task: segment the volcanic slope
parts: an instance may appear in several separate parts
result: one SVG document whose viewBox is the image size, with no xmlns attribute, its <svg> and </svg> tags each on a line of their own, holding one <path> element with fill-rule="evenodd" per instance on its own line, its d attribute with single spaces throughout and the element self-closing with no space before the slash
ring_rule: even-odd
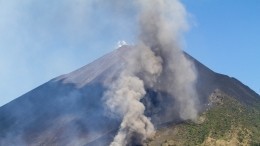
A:
<svg viewBox="0 0 260 146">
<path fill-rule="evenodd" d="M 132 48 L 128 46 L 124 46 L 116 50 L 85 66 L 73 72 L 55 78 L 5 105 L 0 108 L 0 145 L 29 146 L 47 145 L 68 146 L 74 145 L 79 146 L 85 145 L 90 146 L 109 145 L 118 130 L 120 123 L 120 119 L 111 118 L 104 107 L 102 98 L 107 86 L 113 81 L 124 66 L 126 54 Z M 167 96 L 162 99 L 163 94 L 148 88 L 146 96 L 142 101 L 146 107 L 146 115 L 150 117 L 158 132 L 154 138 L 146 142 L 147 145 L 212 145 L 222 143 L 229 145 L 236 142 L 247 144 L 259 144 L 260 118 L 259 111 L 260 99 L 259 95 L 236 79 L 228 76 L 216 73 L 205 66 L 186 53 L 186 57 L 193 61 L 198 71 L 198 81 L 196 85 L 201 104 L 200 111 L 200 117 L 196 123 L 188 121 L 181 121 L 176 112 L 169 116 L 169 114 L 165 113 L 164 106 L 167 102 Z M 234 142 L 229 140 L 235 137 Z"/>
</svg>

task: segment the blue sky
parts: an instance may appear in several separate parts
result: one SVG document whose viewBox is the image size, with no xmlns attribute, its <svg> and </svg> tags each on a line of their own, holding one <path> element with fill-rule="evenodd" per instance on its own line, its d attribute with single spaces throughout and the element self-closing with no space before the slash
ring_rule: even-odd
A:
<svg viewBox="0 0 260 146">
<path fill-rule="evenodd" d="M 135 42 L 136 28 L 136 12 L 130 7 L 125 7 L 124 13 L 119 9 L 109 9 L 113 3 L 103 0 L 103 5 L 98 5 L 92 0 L 47 0 L 43 1 L 29 0 L 0 0 L 0 106 L 44 83 L 53 78 L 62 74 L 68 73 L 90 62 L 115 49 L 118 41 L 124 40 L 131 44 Z M 260 14 L 260 0 L 252 0 L 248 1 L 242 0 L 182 0 L 190 15 L 189 19 L 191 26 L 190 31 L 185 34 L 184 41 L 184 50 L 213 70 L 237 78 L 257 92 L 260 92 Z"/>
<path fill-rule="evenodd" d="M 194 24 L 191 30 L 186 34 L 186 47 L 187 51 L 204 64 L 215 71 L 221 73 L 237 78 L 254 90 L 259 94 L 260 92 L 260 0 L 247 0 L 249 1 L 241 0 L 198 0 L 194 1 L 188 0 L 184 0 L 186 7 L 191 14 Z"/>
</svg>

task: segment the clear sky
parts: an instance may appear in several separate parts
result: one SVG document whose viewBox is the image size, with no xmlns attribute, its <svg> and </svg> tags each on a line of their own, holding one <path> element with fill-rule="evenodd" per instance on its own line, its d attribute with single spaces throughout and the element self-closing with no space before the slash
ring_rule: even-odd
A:
<svg viewBox="0 0 260 146">
<path fill-rule="evenodd" d="M 136 12 L 129 7 L 125 7 L 124 12 L 116 9 L 111 10 L 109 6 L 114 4 L 107 0 L 103 0 L 103 6 L 91 2 L 99 0 L 46 0 L 42 1 L 28 0 L 0 0 L 0 106 L 44 83 L 53 78 L 62 74 L 68 73 L 90 62 L 115 49 L 118 41 L 123 40 L 131 44 L 135 42 L 136 26 Z M 189 19 L 191 26 L 190 31 L 185 34 L 184 43 L 184 50 L 213 70 L 236 78 L 257 92 L 260 93 L 260 0 L 182 0 L 190 15 Z"/>
</svg>

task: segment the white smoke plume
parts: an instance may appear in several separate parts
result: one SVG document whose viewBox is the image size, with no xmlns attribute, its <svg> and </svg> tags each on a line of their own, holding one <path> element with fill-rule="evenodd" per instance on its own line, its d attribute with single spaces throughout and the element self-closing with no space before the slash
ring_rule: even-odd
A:
<svg viewBox="0 0 260 146">
<path fill-rule="evenodd" d="M 121 118 L 122 122 L 120 128 L 111 145 L 112 146 L 124 146 L 130 143 L 137 142 L 137 144 L 141 144 L 148 138 L 152 137 L 155 134 L 154 127 L 149 118 L 144 115 L 145 107 L 140 100 L 146 95 L 145 88 L 151 88 L 168 93 L 176 101 L 179 108 L 180 117 L 185 120 L 188 119 L 195 120 L 197 116 L 197 94 L 194 85 L 196 81 L 197 74 L 193 64 L 190 60 L 188 60 L 181 49 L 180 43 L 183 32 L 187 30 L 188 27 L 186 19 L 187 12 L 179 0 L 133 0 L 139 10 L 139 41 L 135 47 L 131 50 L 126 58 L 126 64 L 124 69 L 116 80 L 109 88 L 104 97 L 106 106 L 113 114 Z M 115 2 L 123 2 L 119 0 L 115 0 Z"/>
<path fill-rule="evenodd" d="M 140 79 L 136 74 L 141 73 L 147 78 L 143 80 L 148 80 L 149 76 L 149 85 L 152 86 L 156 81 L 162 70 L 161 65 L 161 58 L 156 56 L 150 49 L 141 45 L 137 47 L 128 55 L 126 62 L 127 63 L 124 70 L 120 75 L 116 81 L 110 86 L 108 91 L 105 94 L 105 98 L 106 104 L 110 111 L 121 118 L 122 118 L 122 122 L 118 133 L 111 144 L 111 146 L 122 146 L 127 145 L 130 140 L 134 137 L 138 138 L 137 142 L 142 143 L 145 139 L 150 138 L 155 134 L 154 127 L 150 120 L 144 115 L 145 107 L 140 101 L 144 96 L 146 94 L 145 89 L 144 81 Z M 139 50 L 139 53 L 137 54 L 136 50 Z"/>
<path fill-rule="evenodd" d="M 159 79 L 159 82 L 156 82 L 159 89 L 166 92 L 176 99 L 178 103 L 180 109 L 179 113 L 181 118 L 185 120 L 190 119 L 195 120 L 197 115 L 197 109 L 196 107 L 198 100 L 196 91 L 194 87 L 197 77 L 196 69 L 191 61 L 186 58 L 182 50 L 180 45 L 181 39 L 183 32 L 188 29 L 187 17 L 187 13 L 184 7 L 179 0 L 156 0 L 152 1 L 144 0 L 140 0 L 136 2 L 138 2 L 141 9 L 141 13 L 139 18 L 140 30 L 140 40 L 154 52 L 158 56 L 162 57 L 163 67 L 163 71 Z"/>
<path fill-rule="evenodd" d="M 144 85 L 142 80 L 135 76 L 128 75 L 124 73 L 122 73 L 119 78 L 117 82 L 113 85 L 112 89 L 108 92 L 106 96 L 110 96 L 106 102 L 109 107 L 111 111 L 119 115 L 123 118 L 122 122 L 120 126 L 120 129 L 114 140 L 111 144 L 111 146 L 121 146 L 126 145 L 129 140 L 133 134 L 137 134 L 142 136 L 142 140 L 143 140 L 154 134 L 154 128 L 152 124 L 148 118 L 144 116 L 144 112 L 145 108 L 143 104 L 139 101 L 145 94 Z"/>
</svg>

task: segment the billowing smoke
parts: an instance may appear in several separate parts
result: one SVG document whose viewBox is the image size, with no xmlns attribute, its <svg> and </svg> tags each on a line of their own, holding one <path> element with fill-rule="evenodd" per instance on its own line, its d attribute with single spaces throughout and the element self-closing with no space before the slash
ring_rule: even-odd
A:
<svg viewBox="0 0 260 146">
<path fill-rule="evenodd" d="M 145 139 L 150 138 L 155 134 L 154 127 L 150 120 L 144 115 L 145 107 L 140 101 L 146 93 L 145 88 L 144 81 L 149 81 L 149 86 L 153 86 L 156 81 L 162 70 L 161 65 L 161 58 L 156 56 L 148 47 L 141 45 L 136 47 L 135 51 L 131 52 L 126 59 L 126 64 L 124 69 L 118 78 L 109 88 L 105 95 L 106 104 L 110 111 L 115 114 L 115 116 L 122 118 L 122 122 L 118 133 L 111 144 L 111 146 L 122 146 L 134 141 L 138 143 L 142 143 Z M 143 80 L 137 76 L 140 72 L 144 78 Z M 141 52 L 134 52 L 137 50 Z"/>
<path fill-rule="evenodd" d="M 121 127 L 110 146 L 117 146 L 126 145 L 130 143 L 136 143 L 141 144 L 148 138 L 152 137 L 155 134 L 154 127 L 149 118 L 144 115 L 145 107 L 140 100 L 144 97 L 146 93 L 145 89 L 148 88 L 168 93 L 177 103 L 180 117 L 184 120 L 190 119 L 195 120 L 197 116 L 197 94 L 194 85 L 196 81 L 196 71 L 193 64 L 185 55 L 181 49 L 180 43 L 182 34 L 188 27 L 186 19 L 187 12 L 179 0 L 136 0 L 134 1 L 139 10 L 139 41 L 136 46 L 135 45 L 126 58 L 126 62 L 125 67 L 115 82 L 110 85 L 109 89 L 105 94 L 105 103 L 111 113 L 122 119 Z M 167 107 L 170 113 L 173 107 Z"/>
<path fill-rule="evenodd" d="M 154 51 L 156 55 L 160 56 L 163 60 L 163 72 L 160 77 L 156 88 L 166 92 L 176 99 L 180 108 L 179 113 L 181 118 L 185 120 L 190 119 L 195 120 L 197 115 L 197 110 L 196 106 L 198 101 L 197 94 L 194 85 L 196 81 L 197 75 L 196 71 L 192 62 L 186 58 L 182 50 L 180 45 L 182 34 L 188 27 L 187 21 L 186 19 L 187 13 L 185 9 L 181 3 L 177 0 L 156 0 L 152 2 L 143 0 L 139 1 L 142 9 L 140 17 L 140 40 L 148 46 Z"/>
</svg>

